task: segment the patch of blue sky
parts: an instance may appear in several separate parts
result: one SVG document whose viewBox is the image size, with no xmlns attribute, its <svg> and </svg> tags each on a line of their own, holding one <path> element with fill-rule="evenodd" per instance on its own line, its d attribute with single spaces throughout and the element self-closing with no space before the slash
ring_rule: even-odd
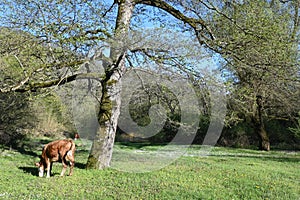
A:
<svg viewBox="0 0 300 200">
<path fill-rule="evenodd" d="M 159 51 L 166 51 L 169 57 L 184 57 L 185 68 L 189 71 L 192 71 L 201 74 L 215 74 L 220 67 L 219 63 L 220 64 L 219 60 L 221 57 L 213 53 L 209 52 L 203 47 L 200 45 L 193 34 L 188 32 L 183 32 L 176 30 L 172 30 L 165 28 L 167 27 L 160 28 L 148 26 L 139 30 L 142 38 L 132 38 L 140 41 L 135 43 L 136 47 L 150 50 L 157 50 L 159 55 Z M 152 69 L 156 68 L 155 62 L 138 62 L 134 65 L 141 65 L 141 63 Z"/>
<path fill-rule="evenodd" d="M 199 44 L 196 40 L 194 33 L 190 31 L 190 27 L 166 12 L 154 7 L 142 5 L 136 6 L 135 12 L 140 14 L 134 16 L 132 20 L 132 24 L 133 30 L 142 31 L 146 35 L 147 32 L 151 33 L 157 31 L 160 33 L 150 37 L 150 40 L 154 40 L 156 43 L 161 42 L 161 47 L 166 46 L 170 49 L 172 46 L 176 53 L 189 54 L 187 51 L 192 51 L 194 56 L 191 56 L 191 62 L 193 65 L 186 66 L 189 68 L 197 68 L 199 72 L 202 70 L 211 71 L 220 69 L 220 63 L 218 60 L 222 58 L 216 54 L 209 53 L 202 47 Z M 176 3 L 176 9 L 190 17 L 198 17 L 192 12 L 186 12 L 185 4 L 190 3 L 194 3 L 196 6 L 197 2 L 195 1 L 188 1 L 182 2 L 183 6 Z M 206 16 L 205 12 L 208 12 L 203 10 L 202 15 Z M 197 9 L 201 9 L 199 5 Z M 153 42 L 151 46 L 153 48 Z M 191 5 L 186 5 L 187 7 Z"/>
<path fill-rule="evenodd" d="M 201 72 L 208 71 L 212 72 L 220 68 L 220 61 L 221 57 L 216 54 L 209 53 L 202 47 L 198 43 L 193 33 L 188 30 L 188 26 L 179 20 L 164 11 L 154 7 L 142 5 L 137 5 L 134 13 L 131 25 L 131 30 L 140 32 L 145 37 L 139 43 L 139 45 L 149 48 L 165 48 L 176 55 L 187 55 L 187 64 L 185 67 L 189 69 Z M 97 8 L 97 1 L 90 1 L 90 4 L 78 4 L 76 8 L 78 10 L 76 22 L 81 23 L 85 28 L 95 29 L 99 28 L 99 21 L 105 20 L 107 19 L 100 19 L 101 10 L 93 10 Z M 12 13 L 12 10 L 20 10 L 22 9 L 21 5 L 14 5 L 18 7 L 13 7 L 13 0 L 7 0 L 7 1 L 0 3 L 0 9 L 5 12 L 0 12 L 0 22 Z M 73 19 L 72 7 L 64 7 L 61 3 L 54 8 L 59 11 L 61 18 L 67 22 Z M 49 8 L 55 5 L 50 5 L 45 12 L 47 15 L 46 21 L 42 20 L 38 14 L 36 20 L 42 23 L 50 24 L 59 19 L 54 17 Z M 37 27 L 23 28 L 23 29 L 37 36 L 41 36 L 46 33 L 42 33 L 43 24 L 37 24 Z M 112 22 L 116 19 L 110 18 L 105 24 L 103 28 L 108 28 L 113 31 L 114 22 Z M 105 0 L 100 3 L 107 9 L 113 4 L 114 0 Z M 190 16 L 194 15 L 190 12 L 186 13 L 184 7 L 177 4 L 176 8 L 180 11 Z M 116 5 L 108 15 L 111 16 L 116 16 Z M 64 33 L 63 38 L 66 38 L 73 34 L 77 33 L 75 29 L 75 33 L 71 32 Z M 109 55 L 109 50 L 105 49 L 105 54 Z M 184 3 L 195 2 L 196 1 L 187 1 Z M 97 45 L 102 46 L 101 42 Z M 52 38 L 54 42 L 56 38 Z M 140 38 L 132 38 L 134 40 Z M 67 12 L 64 15 L 63 12 Z"/>
</svg>

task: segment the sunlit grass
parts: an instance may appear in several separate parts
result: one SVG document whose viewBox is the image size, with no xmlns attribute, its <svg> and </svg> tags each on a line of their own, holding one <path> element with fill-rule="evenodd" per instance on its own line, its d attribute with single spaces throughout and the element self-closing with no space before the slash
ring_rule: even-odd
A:
<svg viewBox="0 0 300 200">
<path fill-rule="evenodd" d="M 49 179 L 37 177 L 37 170 L 33 164 L 38 160 L 37 155 L 41 152 L 38 144 L 35 149 L 21 153 L 18 151 L 0 148 L 0 199 L 300 199 L 300 173 L 299 169 L 300 159 L 300 152 L 260 152 L 252 150 L 221 148 L 212 149 L 209 156 L 199 156 L 200 146 L 194 146 L 188 150 L 186 154 L 160 170 L 144 173 L 132 173 L 116 170 L 112 168 L 104 170 L 86 170 L 84 166 L 89 152 L 84 148 L 89 147 L 88 143 L 77 148 L 75 171 L 73 177 L 58 177 L 61 170 L 61 164 L 56 163 L 53 168 L 54 176 Z M 114 149 L 121 149 L 129 154 L 147 154 L 155 152 L 160 146 L 127 146 L 118 144 Z M 129 167 L 139 162 L 135 163 L 126 163 Z"/>
</svg>

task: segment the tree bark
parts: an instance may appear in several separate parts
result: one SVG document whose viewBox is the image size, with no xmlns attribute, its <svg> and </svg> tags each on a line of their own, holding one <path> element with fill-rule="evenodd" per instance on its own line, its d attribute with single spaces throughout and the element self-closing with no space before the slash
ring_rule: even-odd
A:
<svg viewBox="0 0 300 200">
<path fill-rule="evenodd" d="M 252 120 L 254 127 L 255 130 L 259 138 L 259 146 L 260 150 L 269 151 L 270 151 L 270 144 L 269 137 L 266 130 L 264 125 L 262 113 L 263 107 L 262 96 L 258 95 L 256 97 L 256 103 L 254 111 L 254 116 L 253 114 Z"/>
<path fill-rule="evenodd" d="M 121 89 L 121 78 L 125 71 L 126 40 L 134 7 L 135 5 L 134 0 L 118 0 L 118 14 L 116 22 L 115 35 L 115 40 L 112 44 L 110 57 L 112 61 L 111 65 L 105 67 L 106 78 L 102 82 L 102 92 L 101 103 L 98 116 L 99 125 L 100 125 L 95 137 L 87 163 L 87 169 L 102 169 L 110 166 L 110 163 L 112 155 L 114 142 L 118 119 L 119 118 L 121 101 L 120 95 Z"/>
<path fill-rule="evenodd" d="M 123 73 L 123 70 L 114 70 L 113 74 L 109 75 L 110 77 L 102 82 L 102 92 L 101 103 L 98 116 L 99 126 L 95 138 L 94 137 L 92 148 L 88 160 L 87 164 L 87 168 L 91 169 L 102 169 L 108 167 L 111 159 L 117 125 L 118 118 L 120 113 L 120 107 L 121 101 L 120 97 L 121 87 L 121 83 L 120 79 Z"/>
<path fill-rule="evenodd" d="M 259 145 L 260 150 L 269 151 L 270 151 L 270 146 L 269 137 L 267 133 L 263 124 L 261 124 L 259 128 L 258 126 L 258 134 L 260 138 L 260 145 L 259 143 L 260 147 Z"/>
</svg>

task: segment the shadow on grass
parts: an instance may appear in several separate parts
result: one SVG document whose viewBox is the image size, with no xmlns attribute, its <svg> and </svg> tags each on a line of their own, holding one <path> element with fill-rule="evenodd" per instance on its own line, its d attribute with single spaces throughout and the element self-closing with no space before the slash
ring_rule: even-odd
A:
<svg viewBox="0 0 300 200">
<path fill-rule="evenodd" d="M 84 169 L 86 169 L 86 164 L 84 163 L 77 163 L 75 160 L 75 168 Z"/>
<path fill-rule="evenodd" d="M 224 157 L 231 158 L 248 158 L 264 160 L 268 161 L 273 160 L 271 161 L 282 162 L 296 162 L 294 163 L 300 162 L 300 157 L 293 157 L 283 156 L 279 156 L 273 155 L 275 156 L 269 155 L 262 155 L 258 154 L 258 155 L 252 154 L 246 155 L 248 154 L 230 154 L 226 155 L 227 154 L 223 155 L 209 155 L 213 157 L 217 157 L 224 158 Z"/>
<path fill-rule="evenodd" d="M 19 167 L 19 169 L 23 171 L 25 173 L 26 173 L 30 174 L 34 176 L 38 176 L 38 171 L 37 167 Z"/>
<path fill-rule="evenodd" d="M 17 167 L 25 173 L 30 174 L 34 176 L 38 176 L 38 168 L 33 166 L 34 167 Z M 82 169 L 86 169 L 86 164 L 82 163 L 75 163 L 75 168 Z M 60 175 L 60 173 L 52 173 L 51 176 L 55 176 Z M 69 167 L 68 165 L 68 169 L 69 171 Z"/>
<path fill-rule="evenodd" d="M 115 144 L 117 144 L 128 147 L 132 149 L 139 149 L 147 146 L 151 146 L 155 147 L 155 146 L 159 147 L 160 146 L 164 146 L 168 144 L 169 143 L 159 143 L 143 142 L 115 142 Z"/>
<path fill-rule="evenodd" d="M 20 148 L 15 148 L 15 150 L 22 154 L 28 155 L 34 157 L 38 157 L 39 155 L 39 154 L 32 150 L 27 150 L 24 148 L 18 147 Z"/>
<path fill-rule="evenodd" d="M 39 157 L 41 153 L 42 147 L 46 144 L 52 141 L 52 140 L 45 139 L 42 139 L 38 140 L 25 140 L 18 144 L 18 146 L 12 148 L 15 150 L 24 155 L 26 155 L 34 157 Z"/>
</svg>

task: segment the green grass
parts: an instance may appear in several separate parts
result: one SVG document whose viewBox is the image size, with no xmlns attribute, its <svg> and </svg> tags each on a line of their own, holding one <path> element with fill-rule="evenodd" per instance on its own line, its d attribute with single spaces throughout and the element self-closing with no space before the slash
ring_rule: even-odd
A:
<svg viewBox="0 0 300 200">
<path fill-rule="evenodd" d="M 34 165 L 38 158 L 41 148 L 38 143 L 33 141 L 30 149 L 24 145 L 25 149 L 13 150 L 0 148 L 0 199 L 127 199 L 225 199 L 300 199 L 300 153 L 275 151 L 271 152 L 261 152 L 252 150 L 221 148 L 214 148 L 209 156 L 199 156 L 199 146 L 194 146 L 188 150 L 187 154 L 177 159 L 169 165 L 159 170 L 145 173 L 132 173 L 116 170 L 112 168 L 104 170 L 85 170 L 84 165 L 88 155 L 87 144 L 78 148 L 76 155 L 76 164 L 73 177 L 59 177 L 61 166 L 60 162 L 53 165 L 54 176 L 48 179 L 37 177 L 37 170 Z M 121 149 L 129 154 L 141 153 L 146 155 L 157 150 L 161 146 L 127 146 L 119 144 L 115 146 L 116 152 Z M 114 159 L 119 158 L 116 153 Z"/>
</svg>

